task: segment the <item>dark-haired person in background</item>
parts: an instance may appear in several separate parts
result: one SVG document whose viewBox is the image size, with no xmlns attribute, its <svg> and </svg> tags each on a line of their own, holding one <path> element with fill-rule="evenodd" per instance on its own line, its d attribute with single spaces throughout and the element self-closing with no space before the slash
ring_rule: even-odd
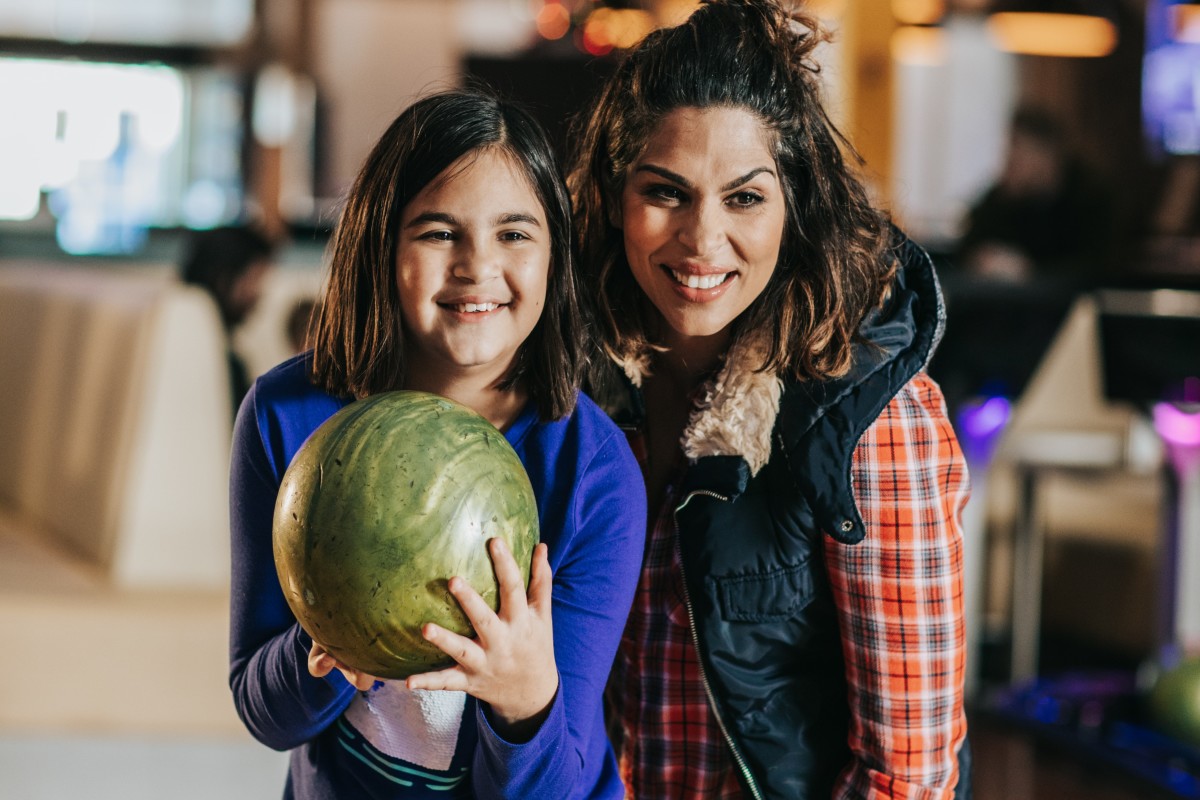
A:
<svg viewBox="0 0 1200 800">
<path fill-rule="evenodd" d="M 245 364 L 232 346 L 233 330 L 244 321 L 257 305 L 262 295 L 264 281 L 272 268 L 276 244 L 267 236 L 250 226 L 227 226 L 218 228 L 190 231 L 181 265 L 181 277 L 185 283 L 197 286 L 208 292 L 215 302 L 225 331 L 231 393 L 231 420 L 249 388 L 250 380 Z"/>
<path fill-rule="evenodd" d="M 579 132 L 579 156 L 570 177 L 589 295 L 598 299 L 599 333 L 611 359 L 592 384 L 596 397 L 625 429 L 641 459 L 651 511 L 642 577 L 610 682 L 611 726 L 630 796 L 642 800 L 721 798 L 949 800 L 969 793 L 963 698 L 965 659 L 961 515 L 969 493 L 966 468 L 939 389 L 923 369 L 942 333 L 942 303 L 930 258 L 889 224 L 842 156 L 843 141 L 822 109 L 814 49 L 824 38 L 816 21 L 768 0 L 705 2 L 681 27 L 653 32 L 619 65 Z"/>
<path fill-rule="evenodd" d="M 971 276 L 1013 283 L 1029 282 L 1035 279 L 1066 284 L 1073 288 L 1086 288 L 1100 281 L 1108 269 L 1112 242 L 1112 207 L 1105 188 L 1069 147 L 1064 130 L 1054 114 L 1032 106 L 1022 106 L 1013 115 L 1001 175 L 969 210 L 955 257 L 956 266 Z"/>
<path fill-rule="evenodd" d="M 287 340 L 293 354 L 299 354 L 313 347 L 315 337 L 313 329 L 320 312 L 321 302 L 319 298 L 312 296 L 304 296 L 295 301 L 285 321 Z"/>
</svg>

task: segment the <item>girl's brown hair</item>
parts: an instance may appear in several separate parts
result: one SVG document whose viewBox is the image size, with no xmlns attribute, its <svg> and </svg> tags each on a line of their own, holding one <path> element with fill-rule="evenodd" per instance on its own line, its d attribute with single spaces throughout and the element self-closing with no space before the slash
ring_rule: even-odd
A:
<svg viewBox="0 0 1200 800">
<path fill-rule="evenodd" d="M 626 55 L 589 112 L 576 120 L 576 154 L 568 183 L 572 190 L 584 277 L 598 298 L 598 321 L 606 349 L 619 360 L 634 359 L 652 347 L 653 311 L 635 282 L 625 256 L 622 234 L 611 222 L 620 203 L 627 172 L 662 117 L 676 108 L 742 108 L 757 116 L 770 136 L 788 211 L 778 264 L 768 285 L 736 322 L 735 338 L 765 331 L 768 350 L 762 368 L 804 379 L 827 379 L 849 371 L 858 328 L 867 312 L 882 301 L 896 269 L 887 215 L 874 208 L 842 152 L 858 157 L 827 116 L 821 102 L 819 69 L 812 52 L 827 36 L 813 17 L 789 12 L 776 0 L 709 0 L 679 27 L 657 30 Z"/>
<path fill-rule="evenodd" d="M 505 153 L 522 169 L 545 211 L 552 246 L 545 309 L 530 336 L 520 347 L 515 363 L 500 388 L 524 385 L 544 419 L 558 419 L 571 412 L 586 359 L 585 332 L 574 261 L 569 200 L 549 139 L 530 113 L 480 88 L 442 92 L 422 98 L 399 115 L 371 150 L 352 186 L 332 240 L 329 275 L 314 333 L 313 382 L 336 396 L 359 398 L 404 387 L 403 329 L 395 274 L 398 231 L 403 208 L 427 185 L 462 156 L 494 147 Z"/>
</svg>

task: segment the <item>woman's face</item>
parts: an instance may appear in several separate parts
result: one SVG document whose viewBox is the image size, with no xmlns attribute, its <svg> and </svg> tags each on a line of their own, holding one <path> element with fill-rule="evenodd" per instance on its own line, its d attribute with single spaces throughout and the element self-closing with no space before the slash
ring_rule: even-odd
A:
<svg viewBox="0 0 1200 800">
<path fill-rule="evenodd" d="M 626 255 L 635 279 L 675 335 L 685 337 L 709 337 L 727 332 L 732 322 L 761 294 L 776 268 L 785 224 L 785 199 L 766 130 L 755 115 L 741 108 L 680 108 L 666 114 L 650 136 L 640 156 L 629 167 L 621 200 L 621 219 Z"/>
<path fill-rule="evenodd" d="M 489 149 L 460 158 L 417 194 L 403 209 L 397 243 L 396 274 L 410 373 L 452 381 L 478 375 L 487 382 L 504 375 L 539 319 L 545 303 L 551 252 L 550 233 L 543 207 L 525 175 L 505 152 Z"/>
</svg>

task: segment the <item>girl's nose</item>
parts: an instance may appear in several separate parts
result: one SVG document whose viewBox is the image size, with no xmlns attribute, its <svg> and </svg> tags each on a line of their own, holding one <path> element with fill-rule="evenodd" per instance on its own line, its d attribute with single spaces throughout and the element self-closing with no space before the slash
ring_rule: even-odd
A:
<svg viewBox="0 0 1200 800">
<path fill-rule="evenodd" d="M 452 274 L 457 279 L 474 283 L 482 283 L 499 274 L 501 270 L 499 249 L 486 242 L 476 242 L 472 241 L 464 244 L 452 267 Z"/>
<path fill-rule="evenodd" d="M 723 222 L 717 202 L 700 201 L 685 211 L 681 219 L 677 234 L 678 240 L 696 256 L 704 256 L 715 252 L 725 240 L 726 233 L 723 226 Z"/>
</svg>

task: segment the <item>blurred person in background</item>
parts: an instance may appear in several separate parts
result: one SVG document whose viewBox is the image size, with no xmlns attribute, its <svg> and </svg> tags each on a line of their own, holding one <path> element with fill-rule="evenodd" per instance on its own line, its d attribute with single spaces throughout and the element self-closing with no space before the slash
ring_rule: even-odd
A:
<svg viewBox="0 0 1200 800">
<path fill-rule="evenodd" d="M 1048 111 L 1027 105 L 1018 107 L 1011 119 L 1004 163 L 996 182 L 982 194 L 964 218 L 964 231 L 942 274 L 947 310 L 946 336 L 930 364 L 930 373 L 941 386 L 952 414 L 982 398 L 1000 396 L 1012 399 L 1020 396 L 1078 295 L 1111 279 L 1120 238 L 1115 231 L 1115 209 L 1107 188 L 1070 147 L 1060 120 Z M 996 337 L 996 330 L 1006 330 L 1005 337 Z"/>
<path fill-rule="evenodd" d="M 275 242 L 257 229 L 247 225 L 238 225 L 189 232 L 181 265 L 181 277 L 184 282 L 205 289 L 216 303 L 226 335 L 226 345 L 231 391 L 231 420 L 249 387 L 250 380 L 246 366 L 232 346 L 233 330 L 245 321 L 259 303 L 265 280 L 274 265 Z"/>
<path fill-rule="evenodd" d="M 321 306 L 320 300 L 312 296 L 303 296 L 295 301 L 286 321 L 286 330 L 288 342 L 293 354 L 299 354 L 313 347 L 313 327 Z"/>
<path fill-rule="evenodd" d="M 1046 110 L 1028 106 L 1019 108 L 1013 115 L 1005 160 L 998 179 L 969 210 L 955 260 L 958 268 L 973 277 L 1012 283 L 1026 283 L 1036 278 L 1061 282 L 1081 289 L 1096 284 L 1106 270 L 1111 246 L 1112 212 L 1107 190 L 1070 149 L 1060 122 Z"/>
</svg>

